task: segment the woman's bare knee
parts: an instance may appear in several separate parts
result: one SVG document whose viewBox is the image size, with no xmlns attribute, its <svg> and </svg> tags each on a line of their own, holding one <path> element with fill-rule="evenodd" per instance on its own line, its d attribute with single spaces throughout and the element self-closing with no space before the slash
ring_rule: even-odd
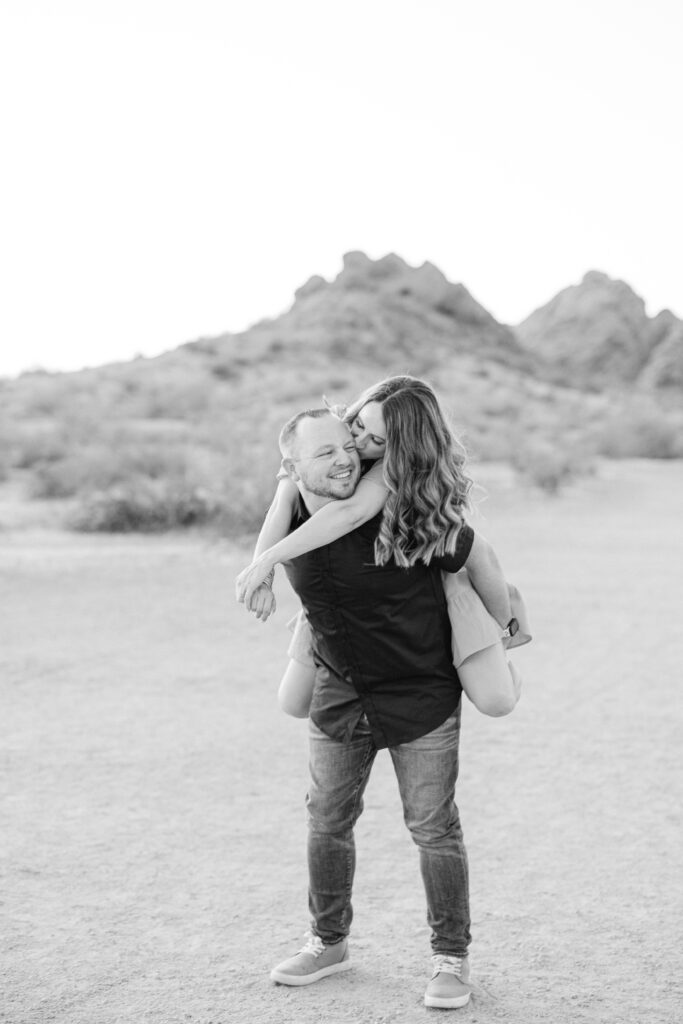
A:
<svg viewBox="0 0 683 1024">
<path fill-rule="evenodd" d="M 497 644 L 471 655 L 458 669 L 459 677 L 464 691 L 469 699 L 480 712 L 490 717 L 502 717 L 510 713 L 516 705 L 518 698 L 518 689 L 515 685 L 515 678 L 511 671 L 511 667 L 506 658 L 502 644 Z"/>
<path fill-rule="evenodd" d="M 480 696 L 476 699 L 472 698 L 472 701 L 477 709 L 482 713 L 490 717 L 502 717 L 511 713 L 514 709 L 518 700 L 513 692 L 509 694 L 487 695 Z"/>
<path fill-rule="evenodd" d="M 309 713 L 310 700 L 290 693 L 278 691 L 278 702 L 282 711 L 292 717 L 304 719 L 308 717 Z"/>
</svg>

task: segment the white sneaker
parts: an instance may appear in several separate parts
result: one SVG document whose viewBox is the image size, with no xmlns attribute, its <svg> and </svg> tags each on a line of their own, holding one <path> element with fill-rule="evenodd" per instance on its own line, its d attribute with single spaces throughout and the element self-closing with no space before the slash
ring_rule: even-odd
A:
<svg viewBox="0 0 683 1024">
<path fill-rule="evenodd" d="M 348 942 L 345 937 L 337 943 L 326 946 L 317 935 L 307 933 L 308 941 L 296 955 L 278 965 L 270 973 L 271 980 L 281 984 L 299 986 L 311 984 L 327 976 L 351 969 L 348 948 Z"/>
<path fill-rule="evenodd" d="M 471 991 L 467 983 L 469 979 L 469 965 L 467 956 L 462 958 L 447 955 L 437 954 L 432 957 L 433 973 L 425 993 L 424 1002 L 426 1006 L 442 1008 L 460 1008 L 469 1002 Z"/>
</svg>

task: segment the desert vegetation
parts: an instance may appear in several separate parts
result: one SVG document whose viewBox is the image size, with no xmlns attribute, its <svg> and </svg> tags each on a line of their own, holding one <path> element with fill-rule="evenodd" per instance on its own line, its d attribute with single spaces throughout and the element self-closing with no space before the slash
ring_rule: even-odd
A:
<svg viewBox="0 0 683 1024">
<path fill-rule="evenodd" d="M 241 335 L 198 340 L 158 357 L 65 374 L 33 372 L 0 382 L 0 484 L 12 484 L 28 501 L 53 503 L 62 525 L 81 531 L 154 531 L 208 525 L 230 535 L 252 530 L 261 519 L 273 491 L 278 462 L 276 439 L 280 424 L 299 408 L 320 404 L 323 393 L 342 403 L 382 376 L 408 371 L 433 382 L 475 461 L 503 461 L 513 465 L 525 482 L 553 494 L 593 468 L 595 457 L 673 459 L 683 457 L 683 404 L 678 386 L 649 387 L 633 378 L 634 346 L 645 375 L 650 337 L 656 357 L 666 343 L 669 362 L 678 327 L 670 313 L 662 330 L 646 317 L 629 287 L 596 274 L 537 313 L 519 334 L 498 323 L 459 285 L 451 284 L 430 264 L 414 270 L 394 256 L 374 262 L 356 252 L 346 257 L 343 271 L 332 284 L 315 277 L 298 291 L 293 307 L 275 321 L 263 321 Z M 591 353 L 612 369 L 613 386 L 587 384 L 585 359 L 575 368 L 566 356 L 574 303 L 580 328 L 594 309 L 605 318 L 607 336 L 600 336 L 600 322 L 591 322 Z M 614 338 L 614 304 L 625 303 L 630 315 L 627 347 Z M 540 328 L 555 339 L 560 316 L 564 340 L 554 364 L 555 343 L 539 356 Z M 634 344 L 642 315 L 645 341 Z"/>
</svg>

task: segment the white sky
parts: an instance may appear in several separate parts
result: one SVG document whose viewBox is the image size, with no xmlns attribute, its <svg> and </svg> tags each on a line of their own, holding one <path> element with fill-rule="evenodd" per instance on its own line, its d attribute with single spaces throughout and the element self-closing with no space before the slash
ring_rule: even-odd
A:
<svg viewBox="0 0 683 1024">
<path fill-rule="evenodd" d="M 322 0 L 2 0 L 0 7 L 0 282 L 0 375 L 35 366 L 68 369 L 158 352 L 203 335 L 240 330 L 291 305 L 294 290 L 313 273 L 334 277 L 346 250 L 362 249 L 375 259 L 393 250 L 415 265 L 427 259 L 467 287 L 499 320 L 514 324 L 593 267 L 628 281 L 646 300 L 651 315 L 666 306 L 682 317 L 683 153 L 681 138 L 683 5 L 676 0 Z"/>
</svg>

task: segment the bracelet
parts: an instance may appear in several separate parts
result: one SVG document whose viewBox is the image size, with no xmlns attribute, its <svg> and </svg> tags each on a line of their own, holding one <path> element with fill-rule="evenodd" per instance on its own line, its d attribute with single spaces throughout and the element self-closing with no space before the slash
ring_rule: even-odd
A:
<svg viewBox="0 0 683 1024">
<path fill-rule="evenodd" d="M 519 624 L 517 618 L 511 618 L 502 634 L 502 638 L 511 638 L 515 636 L 519 629 Z"/>
<path fill-rule="evenodd" d="M 274 581 L 275 571 L 274 567 L 268 574 L 263 581 L 263 585 L 264 585 L 271 589 Z"/>
</svg>

